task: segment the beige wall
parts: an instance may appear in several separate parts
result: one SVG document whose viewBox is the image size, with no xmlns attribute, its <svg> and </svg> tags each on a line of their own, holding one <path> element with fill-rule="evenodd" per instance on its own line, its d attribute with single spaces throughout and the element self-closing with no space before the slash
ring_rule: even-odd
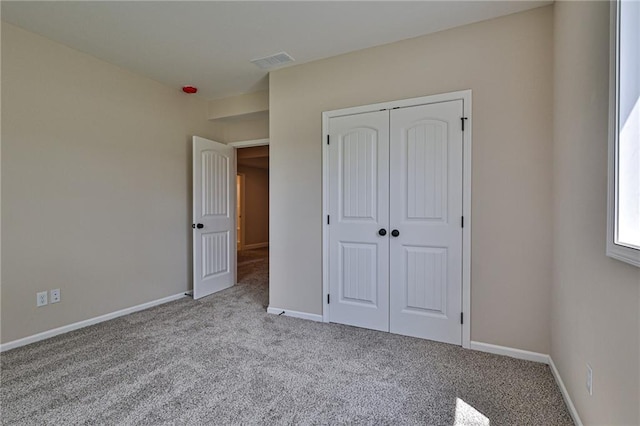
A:
<svg viewBox="0 0 640 426">
<path fill-rule="evenodd" d="M 224 143 L 239 141 L 253 140 L 260 139 L 265 139 L 269 138 L 269 122 L 268 113 L 265 113 L 263 117 L 248 119 L 242 119 L 223 121 L 218 121 L 215 123 L 222 126 Z"/>
<path fill-rule="evenodd" d="M 269 91 L 260 91 L 252 93 L 210 101 L 208 103 L 208 118 L 216 123 L 216 124 L 222 131 L 222 138 L 220 141 L 226 143 L 238 141 L 261 139 L 265 139 L 269 137 Z"/>
<path fill-rule="evenodd" d="M 550 345 L 549 316 L 551 269 L 552 85 L 553 11 L 551 6 L 518 14 L 272 72 L 270 76 L 271 233 L 270 304 L 277 307 L 318 314 L 322 313 L 321 191 L 322 183 L 321 156 L 321 111 L 465 89 L 473 89 L 473 122 L 472 340 L 547 353 Z"/>
<path fill-rule="evenodd" d="M 253 167 L 249 167 L 238 165 L 238 173 L 244 174 L 245 178 L 245 207 L 244 211 L 245 217 L 245 245 L 264 243 L 269 243 L 269 170 Z"/>
<path fill-rule="evenodd" d="M 251 115 L 261 113 L 268 111 L 269 103 L 269 90 L 255 92 L 221 99 L 209 101 L 208 106 L 208 118 L 212 120 L 226 118 Z"/>
<path fill-rule="evenodd" d="M 554 34 L 555 53 L 554 140 L 554 258 L 552 300 L 552 341 L 551 354 L 583 422 L 587 424 L 640 424 L 640 269 L 605 256 L 607 189 L 608 69 L 609 39 L 608 2 L 556 2 Z M 587 362 L 593 367 L 593 396 L 588 395 L 585 385 Z"/>
<path fill-rule="evenodd" d="M 2 219 L 2 343 L 39 332 L 185 291 L 190 287 L 191 134 L 220 140 L 223 136 L 206 120 L 208 103 L 7 24 L 2 23 Z M 36 292 L 60 287 L 62 294 L 62 303 L 36 308 Z"/>
</svg>

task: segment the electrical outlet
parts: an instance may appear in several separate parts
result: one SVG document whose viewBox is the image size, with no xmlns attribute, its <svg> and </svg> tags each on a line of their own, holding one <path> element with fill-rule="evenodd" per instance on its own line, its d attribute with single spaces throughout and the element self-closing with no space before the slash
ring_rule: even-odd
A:
<svg viewBox="0 0 640 426">
<path fill-rule="evenodd" d="M 592 386 L 593 382 L 593 372 L 591 367 L 588 363 L 587 366 L 586 364 L 587 368 L 586 387 L 588 392 L 590 396 L 593 395 L 593 390 Z"/>
<path fill-rule="evenodd" d="M 57 303 L 61 301 L 61 294 L 60 289 L 53 289 L 51 290 L 50 291 L 50 303 Z"/>
<path fill-rule="evenodd" d="M 44 292 L 38 292 L 37 295 L 37 307 L 47 305 L 48 302 L 47 291 L 42 291 Z"/>
</svg>

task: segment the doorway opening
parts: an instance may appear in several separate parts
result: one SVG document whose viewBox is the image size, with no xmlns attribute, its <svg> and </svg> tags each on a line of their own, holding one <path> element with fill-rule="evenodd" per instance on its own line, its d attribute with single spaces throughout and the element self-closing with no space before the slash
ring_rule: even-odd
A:
<svg viewBox="0 0 640 426">
<path fill-rule="evenodd" d="M 237 173 L 236 180 L 237 202 L 237 238 L 237 282 L 242 283 L 247 280 L 252 280 L 262 277 L 259 281 L 268 283 L 268 279 L 263 279 L 268 276 L 269 238 L 269 145 L 238 147 L 236 151 Z"/>
<path fill-rule="evenodd" d="M 192 241 L 193 281 L 193 298 L 198 299 L 228 288 L 236 284 L 245 284 L 259 286 L 256 290 L 266 296 L 264 307 L 268 306 L 269 200 L 269 140 L 265 139 L 224 144 L 193 135 L 193 177 Z"/>
</svg>

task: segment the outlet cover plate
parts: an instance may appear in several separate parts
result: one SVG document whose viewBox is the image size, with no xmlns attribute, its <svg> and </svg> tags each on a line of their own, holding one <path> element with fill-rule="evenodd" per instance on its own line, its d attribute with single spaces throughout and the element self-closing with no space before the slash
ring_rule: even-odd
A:
<svg viewBox="0 0 640 426">
<path fill-rule="evenodd" d="M 586 387 L 589 394 L 591 397 L 593 394 L 593 373 L 592 368 L 588 363 L 587 366 L 587 370 Z"/>
<path fill-rule="evenodd" d="M 61 294 L 60 289 L 52 289 L 50 292 L 50 303 L 56 303 L 60 302 L 61 298 Z"/>
<path fill-rule="evenodd" d="M 47 290 L 42 292 L 38 292 L 37 295 L 37 307 L 40 307 L 48 304 Z"/>
</svg>

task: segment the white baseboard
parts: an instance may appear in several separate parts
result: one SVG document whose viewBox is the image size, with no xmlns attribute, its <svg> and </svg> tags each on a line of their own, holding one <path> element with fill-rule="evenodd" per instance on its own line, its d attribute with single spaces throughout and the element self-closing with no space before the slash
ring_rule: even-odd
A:
<svg viewBox="0 0 640 426">
<path fill-rule="evenodd" d="M 507 347 L 474 341 L 470 341 L 470 349 L 494 354 L 506 356 L 536 362 L 547 364 L 549 363 L 549 356 L 545 354 Z"/>
<path fill-rule="evenodd" d="M 262 243 L 246 244 L 243 246 L 242 246 L 241 250 L 248 250 L 262 248 L 269 247 L 269 242 L 264 242 Z"/>
<path fill-rule="evenodd" d="M 60 327 L 6 343 L 0 345 L 0 352 L 2 352 L 25 345 L 43 340 L 65 333 L 92 325 L 143 310 L 185 297 L 185 291 L 181 293 L 152 301 L 99 316 L 85 320 Z"/>
<path fill-rule="evenodd" d="M 571 416 L 576 426 L 583 426 L 583 424 L 574 405 L 564 384 L 559 372 L 556 367 L 551 357 L 549 355 L 549 365 L 553 375 L 564 399 L 567 406 L 569 410 Z"/>
<path fill-rule="evenodd" d="M 267 309 L 267 313 L 271 314 L 280 315 L 304 319 L 319 322 L 323 321 L 322 315 L 308 313 L 296 311 L 285 309 L 277 308 L 269 306 Z"/>
</svg>

